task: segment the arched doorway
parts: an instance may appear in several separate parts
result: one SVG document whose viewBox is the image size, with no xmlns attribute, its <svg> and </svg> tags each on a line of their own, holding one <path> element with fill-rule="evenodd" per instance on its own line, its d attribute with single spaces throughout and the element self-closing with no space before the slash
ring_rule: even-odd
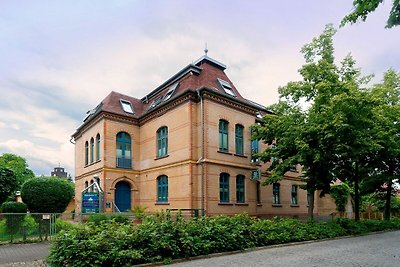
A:
<svg viewBox="0 0 400 267">
<path fill-rule="evenodd" d="M 121 212 L 125 212 L 131 209 L 131 187 L 129 183 L 124 181 L 121 181 L 116 184 L 115 189 L 115 203 L 118 208 Z"/>
</svg>

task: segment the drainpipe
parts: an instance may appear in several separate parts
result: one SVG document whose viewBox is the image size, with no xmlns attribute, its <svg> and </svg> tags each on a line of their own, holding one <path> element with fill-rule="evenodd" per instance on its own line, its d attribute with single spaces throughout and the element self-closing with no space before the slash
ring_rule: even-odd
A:
<svg viewBox="0 0 400 267">
<path fill-rule="evenodd" d="M 201 156 L 197 163 L 201 164 L 201 208 L 202 216 L 206 215 L 205 214 L 204 210 L 205 206 L 204 191 L 204 167 L 203 163 L 204 159 L 204 122 L 203 103 L 203 99 L 201 95 L 199 90 L 197 90 L 197 93 L 200 99 L 200 108 L 201 132 Z"/>
</svg>

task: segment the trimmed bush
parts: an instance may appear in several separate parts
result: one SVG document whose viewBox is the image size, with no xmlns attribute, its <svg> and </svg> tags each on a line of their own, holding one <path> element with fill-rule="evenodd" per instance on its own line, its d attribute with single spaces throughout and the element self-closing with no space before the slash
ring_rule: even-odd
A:
<svg viewBox="0 0 400 267">
<path fill-rule="evenodd" d="M 4 202 L 1 206 L 3 214 L 4 213 L 10 213 L 4 215 L 6 220 L 6 226 L 7 232 L 10 236 L 10 240 L 12 244 L 14 238 L 14 236 L 21 232 L 23 222 L 27 211 L 27 207 L 25 203 L 17 202 Z M 24 238 L 25 240 L 25 235 Z"/>
<path fill-rule="evenodd" d="M 146 217 L 142 224 L 133 226 L 129 224 L 120 224 L 114 221 L 102 221 L 98 223 L 81 224 L 68 231 L 61 231 L 52 244 L 48 261 L 53 266 L 130 266 L 136 264 L 158 262 L 168 263 L 175 259 L 243 249 L 274 244 L 335 237 L 354 233 L 358 234 L 367 231 L 372 231 L 394 229 L 400 229 L 400 220 L 382 221 L 364 221 L 356 222 L 346 219 L 330 222 L 304 222 L 292 219 L 274 219 L 268 220 L 253 218 L 245 214 L 229 217 L 225 216 L 205 217 L 185 220 L 178 216 L 175 221 L 167 214 L 150 217 Z"/>
<path fill-rule="evenodd" d="M 33 213 L 60 213 L 64 212 L 74 195 L 74 191 L 73 184 L 65 180 L 59 178 L 49 177 L 42 177 L 38 178 L 34 178 L 27 181 L 23 184 L 21 191 L 21 195 L 23 202 L 27 204 L 29 210 Z"/>
</svg>

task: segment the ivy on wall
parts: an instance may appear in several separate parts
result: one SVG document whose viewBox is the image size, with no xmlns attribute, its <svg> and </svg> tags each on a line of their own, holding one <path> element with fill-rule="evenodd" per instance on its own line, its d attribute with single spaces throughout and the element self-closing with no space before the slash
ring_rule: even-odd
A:
<svg viewBox="0 0 400 267">
<path fill-rule="evenodd" d="M 336 205 L 337 211 L 341 212 L 345 212 L 348 199 L 350 192 L 350 187 L 346 184 L 342 183 L 344 184 L 335 185 L 331 186 L 330 193 L 331 196 L 334 200 Z"/>
</svg>

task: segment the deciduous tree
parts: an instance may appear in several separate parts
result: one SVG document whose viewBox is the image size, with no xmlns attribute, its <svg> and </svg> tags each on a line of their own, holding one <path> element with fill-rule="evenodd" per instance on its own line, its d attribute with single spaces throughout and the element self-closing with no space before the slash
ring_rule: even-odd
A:
<svg viewBox="0 0 400 267">
<path fill-rule="evenodd" d="M 0 204 L 2 204 L 9 196 L 12 192 L 14 192 L 17 186 L 17 180 L 15 175 L 13 171 L 7 168 L 1 167 L 0 168 Z"/>
<path fill-rule="evenodd" d="M 360 20 L 365 21 L 370 13 L 374 12 L 378 7 L 380 5 L 385 1 L 382 0 L 353 0 L 353 6 L 354 8 L 352 12 L 344 17 L 341 24 L 342 26 L 348 23 L 355 23 Z M 390 11 L 389 17 L 387 21 L 386 28 L 391 28 L 400 25 L 400 0 L 392 0 L 392 7 Z"/>
<path fill-rule="evenodd" d="M 14 173 L 17 179 L 17 186 L 16 190 L 20 190 L 20 189 L 22 185 L 25 181 L 34 177 L 35 177 L 33 171 L 28 168 L 28 165 L 26 159 L 20 156 L 13 154 L 7 153 L 5 153 L 0 156 L 0 167 L 11 169 Z"/>
</svg>

